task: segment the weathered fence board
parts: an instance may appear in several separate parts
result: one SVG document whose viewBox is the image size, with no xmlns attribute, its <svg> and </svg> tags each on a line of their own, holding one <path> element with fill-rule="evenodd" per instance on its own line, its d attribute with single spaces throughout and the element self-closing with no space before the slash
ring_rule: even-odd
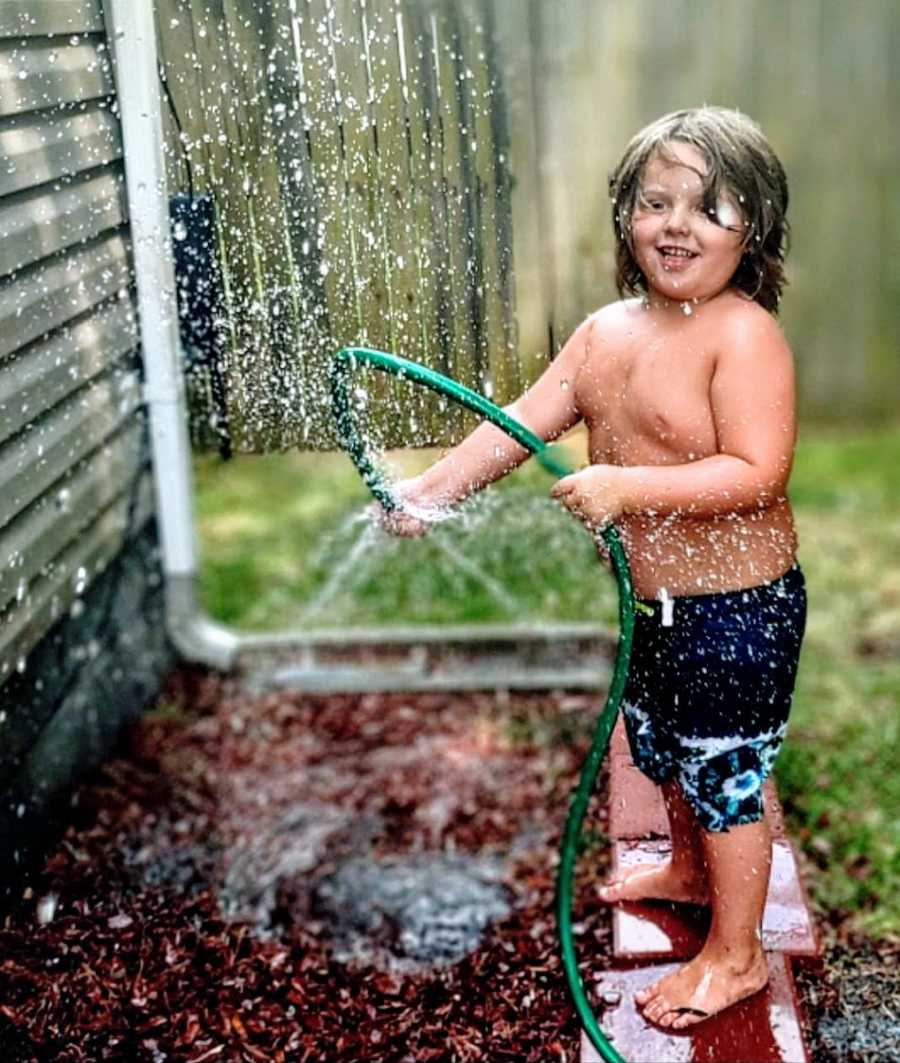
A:
<svg viewBox="0 0 900 1063">
<path fill-rule="evenodd" d="M 605 183 L 631 134 L 666 111 L 707 103 L 739 108 L 760 123 L 785 165 L 792 191 L 789 215 L 793 236 L 781 321 L 797 355 L 801 408 L 820 413 L 892 413 L 900 386 L 900 263 L 892 250 L 900 240 L 900 216 L 891 189 L 900 171 L 900 143 L 895 132 L 900 115 L 900 84 L 891 73 L 900 33 L 900 7 L 888 0 L 874 0 L 861 12 L 833 0 L 760 1 L 751 5 L 705 3 L 701 0 L 603 0 L 562 0 L 554 4 L 493 0 L 505 84 L 511 87 L 513 214 L 518 326 L 523 357 L 541 348 L 549 323 L 556 347 L 587 312 L 616 297 L 613 285 L 612 234 Z"/>
<path fill-rule="evenodd" d="M 229 418 L 239 449 L 272 449 L 295 445 L 333 446 L 337 443 L 328 413 L 327 360 L 338 346 L 362 344 L 387 348 L 456 374 L 504 401 L 517 378 L 510 255 L 500 244 L 510 233 L 508 184 L 492 138 L 499 125 L 490 118 L 499 74 L 489 63 L 485 21 L 475 3 L 462 15 L 450 0 L 281 0 L 252 13 L 232 1 L 163 0 L 159 20 L 166 74 L 197 187 L 215 194 L 227 285 L 225 373 L 229 388 Z M 419 391 L 403 391 L 403 403 L 387 401 L 403 387 L 385 378 L 372 381 L 371 421 L 383 445 L 450 441 L 462 420 Z"/>
</svg>

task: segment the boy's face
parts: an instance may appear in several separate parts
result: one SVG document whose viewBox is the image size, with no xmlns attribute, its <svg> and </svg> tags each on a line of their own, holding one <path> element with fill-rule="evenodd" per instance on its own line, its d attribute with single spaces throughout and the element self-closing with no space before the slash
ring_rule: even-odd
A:
<svg viewBox="0 0 900 1063">
<path fill-rule="evenodd" d="M 727 195 L 720 199 L 712 216 L 704 206 L 704 179 L 707 169 L 703 156 L 693 146 L 680 142 L 672 142 L 666 146 L 669 157 L 652 156 L 645 165 L 632 215 L 632 238 L 635 256 L 651 290 L 667 299 L 680 301 L 709 299 L 727 287 L 741 259 L 746 228 L 743 217 L 736 203 Z"/>
</svg>

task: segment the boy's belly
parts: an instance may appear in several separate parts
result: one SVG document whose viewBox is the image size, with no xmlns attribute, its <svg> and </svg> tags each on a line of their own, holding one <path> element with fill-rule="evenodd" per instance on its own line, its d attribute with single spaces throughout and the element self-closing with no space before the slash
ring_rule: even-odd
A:
<svg viewBox="0 0 900 1063">
<path fill-rule="evenodd" d="M 662 587 L 672 596 L 709 593 L 741 589 L 777 579 L 790 567 L 795 558 L 797 542 L 791 507 L 786 500 L 764 510 L 705 520 L 674 517 L 649 518 L 643 515 L 620 518 L 617 524 L 630 564 L 635 592 L 640 597 L 655 598 Z"/>
</svg>

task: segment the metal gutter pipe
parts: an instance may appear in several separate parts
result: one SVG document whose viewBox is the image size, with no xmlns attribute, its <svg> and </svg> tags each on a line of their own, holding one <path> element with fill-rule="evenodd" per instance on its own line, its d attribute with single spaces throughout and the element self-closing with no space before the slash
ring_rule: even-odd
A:
<svg viewBox="0 0 900 1063">
<path fill-rule="evenodd" d="M 125 158 L 125 173 L 137 289 L 140 336 L 144 369 L 144 400 L 148 408 L 158 522 L 162 551 L 168 632 L 177 650 L 187 659 L 229 671 L 240 640 L 236 633 L 212 620 L 199 609 L 196 594 L 197 555 L 192 506 L 193 488 L 165 170 L 154 3 L 131 0 L 105 0 L 108 36 L 115 72 Z"/>
</svg>

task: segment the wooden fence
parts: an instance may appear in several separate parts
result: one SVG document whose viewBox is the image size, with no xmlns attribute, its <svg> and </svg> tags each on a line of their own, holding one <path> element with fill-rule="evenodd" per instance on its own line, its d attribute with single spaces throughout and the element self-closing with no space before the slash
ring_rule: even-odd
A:
<svg viewBox="0 0 900 1063">
<path fill-rule="evenodd" d="M 165 70 L 197 186 L 216 196 L 225 294 L 226 370 L 230 419 L 241 450 L 333 445 L 323 370 L 331 350 L 351 342 L 383 347 L 420 360 L 506 402 L 537 374 L 574 326 L 593 309 L 616 296 L 612 284 L 613 245 L 606 179 L 632 132 L 665 111 L 706 102 L 738 107 L 760 122 L 785 164 L 791 182 L 793 241 L 782 321 L 797 353 L 801 402 L 807 411 L 867 415 L 892 411 L 900 386 L 900 264 L 894 251 L 900 237 L 900 206 L 890 191 L 900 172 L 898 88 L 889 64 L 900 37 L 900 9 L 889 0 L 871 0 L 857 8 L 829 0 L 756 0 L 751 5 L 709 0 L 273 0 L 266 6 L 231 0 L 157 0 Z M 407 414 L 380 417 L 382 443 L 449 441 L 462 423 L 430 400 L 385 381 Z M 173 173 L 184 187 L 184 172 L 173 154 Z"/>
<path fill-rule="evenodd" d="M 900 180 L 900 84 L 895 73 L 900 41 L 900 6 L 891 0 L 869 0 L 855 7 L 836 0 L 754 0 L 750 3 L 709 0 L 494 0 L 496 41 L 510 113 L 514 248 L 520 345 L 530 355 L 552 330 L 555 346 L 593 309 L 614 298 L 612 229 L 606 182 L 631 134 L 665 112 L 706 103 L 739 108 L 760 123 L 786 167 L 791 191 L 792 246 L 788 259 L 789 280 L 779 317 L 797 357 L 800 404 L 804 414 L 861 418 L 896 415 L 900 384 L 900 199 L 893 192 Z"/>
<path fill-rule="evenodd" d="M 230 422 L 240 449 L 335 445 L 327 405 L 325 365 L 332 351 L 349 343 L 375 346 L 418 359 L 504 401 L 522 386 L 516 349 L 506 131 L 484 4 L 478 0 L 459 2 L 403 0 L 277 0 L 260 7 L 224 0 L 161 0 L 160 23 L 167 79 L 197 188 L 211 191 L 217 204 L 228 338 L 224 355 Z M 448 440 L 458 433 L 460 417 L 412 391 L 377 417 L 382 444 L 396 445 L 414 435 L 420 443 Z M 374 391 L 397 395 L 397 387 L 382 377 Z"/>
</svg>

